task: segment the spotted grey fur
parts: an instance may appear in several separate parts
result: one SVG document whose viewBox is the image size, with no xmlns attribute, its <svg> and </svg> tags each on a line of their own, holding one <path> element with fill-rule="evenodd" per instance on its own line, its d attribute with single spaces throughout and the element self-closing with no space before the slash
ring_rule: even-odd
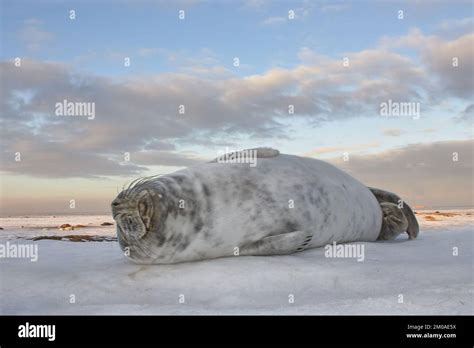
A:
<svg viewBox="0 0 474 348">
<path fill-rule="evenodd" d="M 152 264 L 164 264 L 239 255 L 268 255 L 287 254 L 325 245 L 334 242 L 374 241 L 378 239 L 390 239 L 407 230 L 411 239 L 417 236 L 418 226 L 410 208 L 405 203 L 403 209 L 393 208 L 399 197 L 386 191 L 368 188 L 352 177 L 328 163 L 314 159 L 282 154 L 275 149 L 257 149 L 258 165 L 254 167 L 241 163 L 219 163 L 215 161 L 198 165 L 169 174 L 136 180 L 121 192 L 112 203 L 113 216 L 117 223 L 117 233 L 119 244 L 129 258 L 137 263 Z"/>
</svg>

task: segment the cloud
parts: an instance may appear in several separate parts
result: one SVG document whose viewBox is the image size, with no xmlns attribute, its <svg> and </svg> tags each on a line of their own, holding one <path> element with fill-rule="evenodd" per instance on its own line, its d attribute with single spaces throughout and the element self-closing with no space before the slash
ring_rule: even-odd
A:
<svg viewBox="0 0 474 348">
<path fill-rule="evenodd" d="M 357 144 L 351 145 L 350 147 L 346 145 L 330 146 L 325 146 L 316 148 L 310 151 L 305 153 L 304 156 L 311 157 L 317 157 L 321 155 L 336 153 L 340 153 L 341 155 L 345 152 L 361 152 L 365 150 L 370 149 L 376 148 L 381 145 L 377 142 L 369 142 L 371 143 Z"/>
<path fill-rule="evenodd" d="M 267 0 L 243 0 L 243 7 L 246 8 L 254 9 L 258 9 L 268 4 L 270 2 Z"/>
<path fill-rule="evenodd" d="M 188 50 L 171 51 L 167 50 L 160 50 L 166 57 L 169 62 L 178 66 L 213 66 L 220 63 L 216 53 L 211 50 L 207 48 L 202 48 L 195 52 L 191 52 Z"/>
<path fill-rule="evenodd" d="M 474 74 L 474 51 L 472 47 L 474 47 L 474 32 L 448 42 L 444 42 L 439 40 L 433 40 L 426 45 L 422 52 L 422 58 L 432 72 L 436 74 L 439 80 L 443 85 L 443 90 L 451 95 L 463 98 L 472 98 L 474 95 L 474 82 L 473 78 Z"/>
<path fill-rule="evenodd" d="M 149 58 L 154 56 L 160 53 L 160 50 L 156 48 L 153 48 L 146 47 L 138 49 L 137 54 L 140 57 Z"/>
<path fill-rule="evenodd" d="M 165 166 L 182 167 L 186 167 L 206 162 L 208 160 L 203 158 L 198 158 L 193 156 L 166 151 L 143 151 L 131 155 L 133 162 L 142 165 L 156 165 Z"/>
<path fill-rule="evenodd" d="M 22 41 L 26 48 L 30 51 L 37 51 L 52 41 L 54 37 L 52 33 L 47 31 L 43 29 L 43 24 L 40 20 L 32 18 L 24 21 L 22 29 L 17 33 L 17 37 Z"/>
<path fill-rule="evenodd" d="M 331 4 L 323 5 L 320 7 L 320 11 L 324 13 L 333 12 L 340 12 L 345 11 L 351 8 L 350 4 L 336 3 L 335 4 Z"/>
<path fill-rule="evenodd" d="M 397 193 L 410 204 L 415 205 L 453 206 L 472 206 L 474 202 L 473 162 L 474 154 L 474 139 L 464 140 L 440 142 L 425 144 L 413 144 L 402 148 L 389 150 L 381 153 L 368 155 L 349 155 L 349 161 L 343 161 L 340 157 L 331 159 L 330 162 L 349 173 L 368 186 L 376 187 Z M 457 153 L 458 161 L 452 161 Z"/>
<path fill-rule="evenodd" d="M 119 83 L 115 79 L 74 74 L 63 64 L 24 60 L 20 69 L 9 62 L 2 62 L 1 69 L 6 88 L 2 106 L 3 114 L 2 122 L 4 149 L 2 153 L 2 171 L 41 176 L 48 175 L 48 167 L 51 176 L 91 177 L 96 176 L 134 174 L 147 169 L 133 162 L 134 158 L 142 163 L 175 166 L 196 163 L 193 159 L 176 154 L 160 152 L 148 152 L 154 149 L 173 150 L 172 144 L 175 139 L 185 140 L 197 131 L 208 132 L 225 130 L 232 133 L 244 132 L 250 135 L 255 132 L 262 136 L 274 131 L 272 120 L 261 115 L 250 106 L 230 105 L 223 97 L 229 89 L 222 81 L 212 81 L 183 74 L 165 74 L 143 79 L 132 79 Z M 97 115 L 93 121 L 82 117 L 60 117 L 54 115 L 54 104 L 64 100 L 82 102 L 95 102 Z M 131 164 L 121 165 L 125 151 L 133 154 Z M 13 162 L 15 152 L 22 152 L 22 165 Z M 178 113 L 180 104 L 185 106 L 185 115 Z M 247 115 L 240 112 L 247 108 Z"/>
<path fill-rule="evenodd" d="M 462 111 L 458 118 L 458 120 L 466 122 L 472 127 L 474 123 L 474 104 L 470 104 Z"/>
<path fill-rule="evenodd" d="M 313 1 L 298 1 L 300 2 L 291 3 L 296 6 L 288 6 L 288 10 L 283 15 L 279 16 L 272 16 L 265 19 L 261 22 L 264 25 L 271 25 L 282 24 L 296 20 L 306 19 L 317 6 Z M 331 11 L 332 7 L 333 9 L 339 8 L 339 5 L 327 5 L 323 4 L 319 10 L 326 11 L 322 9 L 327 9 L 327 11 Z M 292 16 L 290 19 L 290 12 L 291 11 Z M 260 4 L 263 5 L 264 3 Z"/>
<path fill-rule="evenodd" d="M 73 151 L 63 143 L 50 141 L 46 141 L 41 137 L 30 134 L 16 134 L 19 140 L 15 142 L 14 147 L 15 153 L 7 152 L 2 154 L 2 170 L 5 172 L 26 174 L 39 177 L 50 178 L 78 177 L 87 178 L 97 178 L 105 176 L 128 176 L 137 175 L 146 170 L 146 167 L 142 167 L 135 164 L 124 164 L 115 159 L 108 158 L 106 155 L 91 152 Z M 20 161 L 16 161 L 15 156 L 20 153 Z"/>
<path fill-rule="evenodd" d="M 473 97 L 474 83 L 472 76 L 474 76 L 474 51 L 472 48 L 474 45 L 474 33 L 472 32 L 463 35 L 451 40 L 444 40 L 440 37 L 436 36 L 425 36 L 419 29 L 412 29 L 407 35 L 396 38 L 384 37 L 381 41 L 381 47 L 386 48 L 408 47 L 413 49 L 418 52 L 426 72 L 432 74 L 433 85 L 432 89 L 436 89 L 437 94 L 431 96 L 438 98 L 442 96 L 448 95 L 465 99 L 469 99 Z"/>
<path fill-rule="evenodd" d="M 269 17 L 262 21 L 262 24 L 265 25 L 269 25 L 282 24 L 286 22 L 287 20 L 287 18 L 286 17 L 278 16 L 272 16 L 274 17 Z"/>
<path fill-rule="evenodd" d="M 402 133 L 403 132 L 399 129 L 393 128 L 389 128 L 391 129 L 384 129 L 382 133 L 387 136 L 397 137 L 401 135 Z"/>
<path fill-rule="evenodd" d="M 328 65 L 332 62 L 331 58 L 322 54 L 320 54 L 316 52 L 310 48 L 305 46 L 301 47 L 297 54 L 298 57 L 302 63 L 310 65 Z"/>
<path fill-rule="evenodd" d="M 149 4 L 155 5 L 155 6 L 167 9 L 170 8 L 174 9 L 177 7 L 184 8 L 184 9 L 204 3 L 208 2 L 208 0 L 175 0 L 171 2 L 168 0 L 119 0 L 125 3 L 135 6 L 140 3 Z"/>
<path fill-rule="evenodd" d="M 445 32 L 457 34 L 464 33 L 472 31 L 472 30 L 474 26 L 474 17 L 466 17 L 464 18 L 453 18 L 445 20 L 440 23 L 439 28 L 442 32 Z"/>
<path fill-rule="evenodd" d="M 389 99 L 407 102 L 416 101 L 434 107 L 450 95 L 460 98 L 469 99 L 472 53 L 462 45 L 470 45 L 471 36 L 463 36 L 450 41 L 425 36 L 415 30 L 412 37 L 393 39 L 397 45 L 420 42 L 420 54 L 425 63 L 421 66 L 412 58 L 392 51 L 385 45 L 357 52 L 346 52 L 340 59 L 320 55 L 306 47 L 298 53 L 303 62 L 291 68 L 273 68 L 263 73 L 240 77 L 214 65 L 218 60 L 210 50 L 201 49 L 202 57 L 198 62 L 181 58 L 188 64 L 187 69 L 173 73 L 118 78 L 81 74 L 65 64 L 24 59 L 21 67 L 17 67 L 10 61 L 0 62 L 4 97 L 1 101 L 4 151 L 2 155 L 4 171 L 33 175 L 45 175 L 52 160 L 58 169 L 55 175 L 78 176 L 126 175 L 143 171 L 149 163 L 174 166 L 178 164 L 195 163 L 193 158 L 184 156 L 178 152 L 179 146 L 196 142 L 211 147 L 236 139 L 243 135 L 248 139 L 266 140 L 291 136 L 284 125 L 288 117 L 288 105 L 294 105 L 295 113 L 292 118 L 303 118 L 314 124 L 356 117 L 361 115 L 379 117 L 379 104 Z M 54 115 L 54 106 L 65 99 L 74 102 L 95 102 L 96 116 L 93 121 L 82 117 L 62 117 Z M 450 51 L 460 56 L 460 71 L 445 67 Z M 21 166 L 11 163 L 14 152 L 22 151 L 24 161 Z M 124 152 L 128 152 L 141 162 L 122 163 Z M 342 57 L 349 57 L 349 67 L 343 67 Z M 75 162 L 73 170 L 64 169 Z M 184 107 L 184 115 L 179 112 L 180 106 Z"/>
</svg>

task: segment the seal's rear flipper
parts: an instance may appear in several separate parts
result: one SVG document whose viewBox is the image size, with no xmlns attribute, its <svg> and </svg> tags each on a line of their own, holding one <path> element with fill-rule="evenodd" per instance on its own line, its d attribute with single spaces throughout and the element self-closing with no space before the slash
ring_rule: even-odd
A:
<svg viewBox="0 0 474 348">
<path fill-rule="evenodd" d="M 222 159 L 234 157 L 244 158 L 248 156 L 253 156 L 257 158 L 266 158 L 275 157 L 279 155 L 280 154 L 279 150 L 274 149 L 266 147 L 261 147 L 257 148 L 247 149 L 244 150 L 227 153 L 223 155 L 218 157 L 208 163 L 213 163 L 218 162 L 219 159 Z"/>
<path fill-rule="evenodd" d="M 381 231 L 378 238 L 380 240 L 390 240 L 396 238 L 400 234 L 406 232 L 409 225 L 408 221 L 403 212 L 398 206 L 397 204 L 387 202 L 383 202 L 379 204 L 382 209 L 383 216 L 382 225 Z"/>
<path fill-rule="evenodd" d="M 409 236 L 409 239 L 414 239 L 418 236 L 419 230 L 419 226 L 415 215 L 409 205 L 398 196 L 396 194 L 386 191 L 369 187 L 369 188 L 380 204 L 383 212 L 383 221 L 382 230 L 378 239 L 394 239 L 397 235 L 406 231 Z"/>
<path fill-rule="evenodd" d="M 242 246 L 240 250 L 239 254 L 245 256 L 252 256 L 250 255 L 259 256 L 267 255 L 288 254 L 305 250 L 312 238 L 312 233 L 305 231 L 296 231 L 292 232 L 286 233 L 265 237 L 255 242 Z"/>
</svg>

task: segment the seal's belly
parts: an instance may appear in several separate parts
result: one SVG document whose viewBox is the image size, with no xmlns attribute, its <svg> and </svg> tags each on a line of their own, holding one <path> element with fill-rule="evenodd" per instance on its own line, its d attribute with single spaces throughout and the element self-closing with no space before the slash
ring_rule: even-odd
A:
<svg viewBox="0 0 474 348">
<path fill-rule="evenodd" d="M 369 189 L 350 176 L 333 166 L 321 161 L 285 155 L 280 155 L 278 159 L 259 159 L 257 166 L 252 168 L 243 164 L 207 164 L 192 175 L 206 182 L 212 193 L 208 199 L 212 200 L 212 210 L 209 214 L 207 221 L 213 243 L 206 242 L 195 246 L 200 249 L 206 245 L 217 245 L 227 251 L 231 248 L 259 240 L 267 236 L 301 230 L 311 231 L 314 235 L 309 247 L 319 247 L 331 242 L 375 241 L 380 232 L 382 220 L 382 214 L 379 204 Z"/>
</svg>

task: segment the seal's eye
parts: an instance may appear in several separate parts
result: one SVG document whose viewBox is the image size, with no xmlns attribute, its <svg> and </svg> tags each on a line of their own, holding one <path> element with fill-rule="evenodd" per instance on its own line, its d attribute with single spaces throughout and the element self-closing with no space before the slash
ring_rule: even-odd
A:
<svg viewBox="0 0 474 348">
<path fill-rule="evenodd" d="M 145 193 L 140 199 L 138 203 L 138 210 L 143 223 L 144 223 L 146 230 L 149 231 L 151 227 L 151 222 L 153 214 L 153 204 L 151 196 L 148 192 L 145 192 Z"/>
</svg>

